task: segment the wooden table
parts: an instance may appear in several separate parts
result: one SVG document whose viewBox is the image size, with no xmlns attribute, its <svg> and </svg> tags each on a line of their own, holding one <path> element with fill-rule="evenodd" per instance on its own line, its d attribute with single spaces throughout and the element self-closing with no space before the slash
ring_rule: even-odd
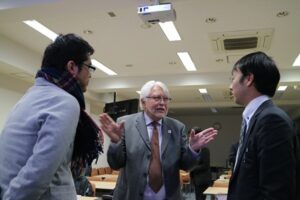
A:
<svg viewBox="0 0 300 200">
<path fill-rule="evenodd" d="M 116 185 L 116 182 L 100 181 L 89 181 L 94 184 L 96 189 L 96 196 L 101 196 L 105 194 L 107 194 L 111 195 Z"/>
<path fill-rule="evenodd" d="M 218 179 L 214 181 L 213 186 L 214 187 L 223 187 L 227 188 L 229 184 L 229 179 Z"/>
<path fill-rule="evenodd" d="M 217 194 L 227 195 L 228 189 L 229 188 L 221 187 L 208 187 L 204 192 L 204 194 L 213 195 L 219 195 Z"/>
<path fill-rule="evenodd" d="M 228 188 L 224 187 L 208 187 L 204 192 L 204 194 L 209 195 L 210 195 L 212 200 L 217 199 L 222 199 L 226 200 L 227 198 Z"/>
<path fill-rule="evenodd" d="M 96 191 L 97 189 L 102 190 L 113 190 L 115 188 L 116 184 L 116 182 L 99 181 L 98 181 L 89 181 L 94 184 L 95 184 Z"/>
<path fill-rule="evenodd" d="M 80 197 L 76 199 L 81 200 L 96 200 L 100 198 L 96 197 L 90 197 L 84 196 L 80 196 Z"/>
<path fill-rule="evenodd" d="M 103 181 L 112 182 L 116 182 L 118 177 L 118 175 L 114 174 L 105 174 L 101 175 L 98 175 L 90 177 L 87 178 L 91 181 Z"/>
</svg>

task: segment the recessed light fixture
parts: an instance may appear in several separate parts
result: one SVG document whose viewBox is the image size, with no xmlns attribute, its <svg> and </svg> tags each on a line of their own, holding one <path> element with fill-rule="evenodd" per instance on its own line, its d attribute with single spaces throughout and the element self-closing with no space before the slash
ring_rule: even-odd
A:
<svg viewBox="0 0 300 200">
<path fill-rule="evenodd" d="M 134 66 L 131 64 L 127 64 L 124 66 L 129 68 Z"/>
<path fill-rule="evenodd" d="M 113 12 L 108 12 L 108 15 L 111 17 L 116 17 L 116 14 Z"/>
<path fill-rule="evenodd" d="M 87 34 L 93 34 L 93 31 L 88 29 L 82 31 L 84 32 L 82 33 Z"/>
<path fill-rule="evenodd" d="M 294 67 L 299 66 L 300 66 L 300 53 L 295 60 L 293 64 Z"/>
<path fill-rule="evenodd" d="M 35 20 L 26 20 L 22 22 L 26 24 L 29 26 L 39 32 L 53 41 L 55 40 L 58 35 L 59 34 L 57 34 L 42 24 Z"/>
<path fill-rule="evenodd" d="M 159 24 L 161 28 L 165 34 L 169 41 L 177 41 L 181 40 L 179 33 L 178 33 L 176 28 L 173 22 L 171 21 L 167 21 L 169 22 L 162 22 L 164 23 L 160 22 Z"/>
<path fill-rule="evenodd" d="M 181 60 L 183 64 L 187 71 L 196 71 L 196 68 L 189 54 L 187 53 L 189 52 L 178 52 L 177 54 Z"/>
<path fill-rule="evenodd" d="M 279 12 L 275 15 L 278 17 L 284 17 L 289 15 L 289 12 L 287 11 L 282 11 L 280 12 Z"/>
<path fill-rule="evenodd" d="M 116 75 L 117 75 L 116 73 L 104 65 L 98 61 L 94 59 L 92 59 L 92 65 L 96 67 L 107 74 L 111 76 Z"/>
<path fill-rule="evenodd" d="M 176 61 L 169 61 L 169 65 L 176 65 L 177 64 Z"/>
<path fill-rule="evenodd" d="M 278 91 L 285 91 L 286 90 L 288 86 L 279 86 L 277 90 Z"/>
</svg>

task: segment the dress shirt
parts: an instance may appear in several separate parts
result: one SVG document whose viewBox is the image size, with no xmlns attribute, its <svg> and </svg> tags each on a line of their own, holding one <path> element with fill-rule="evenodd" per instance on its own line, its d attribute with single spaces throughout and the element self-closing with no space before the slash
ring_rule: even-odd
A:
<svg viewBox="0 0 300 200">
<path fill-rule="evenodd" d="M 263 95 L 256 97 L 256 98 L 251 101 L 250 101 L 243 112 L 243 119 L 245 119 L 247 126 L 246 125 L 247 129 L 246 132 L 247 132 L 249 125 L 249 123 L 253 115 L 260 105 L 266 101 L 270 99 L 269 97 L 265 95 Z"/>
</svg>

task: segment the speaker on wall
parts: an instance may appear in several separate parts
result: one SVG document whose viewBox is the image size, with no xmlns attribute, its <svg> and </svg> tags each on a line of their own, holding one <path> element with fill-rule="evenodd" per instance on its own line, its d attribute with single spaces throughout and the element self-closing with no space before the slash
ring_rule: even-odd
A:
<svg viewBox="0 0 300 200">
<path fill-rule="evenodd" d="M 119 102 L 106 103 L 104 108 L 104 112 L 108 114 L 109 114 L 109 116 L 115 120 L 119 117 L 130 114 L 137 113 L 139 110 L 139 99 L 129 99 L 131 100 L 117 101 Z"/>
</svg>

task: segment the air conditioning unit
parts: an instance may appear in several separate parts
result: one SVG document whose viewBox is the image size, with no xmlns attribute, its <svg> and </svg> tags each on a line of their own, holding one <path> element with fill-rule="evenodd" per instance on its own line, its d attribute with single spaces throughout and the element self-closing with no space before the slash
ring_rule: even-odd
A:
<svg viewBox="0 0 300 200">
<path fill-rule="evenodd" d="M 222 53 L 235 53 L 243 51 L 245 52 L 250 51 L 261 51 L 268 50 L 270 47 L 274 31 L 273 29 L 260 29 L 258 30 L 254 30 L 236 31 L 226 32 L 210 33 L 209 36 L 212 46 L 212 47 L 215 52 Z"/>
</svg>

